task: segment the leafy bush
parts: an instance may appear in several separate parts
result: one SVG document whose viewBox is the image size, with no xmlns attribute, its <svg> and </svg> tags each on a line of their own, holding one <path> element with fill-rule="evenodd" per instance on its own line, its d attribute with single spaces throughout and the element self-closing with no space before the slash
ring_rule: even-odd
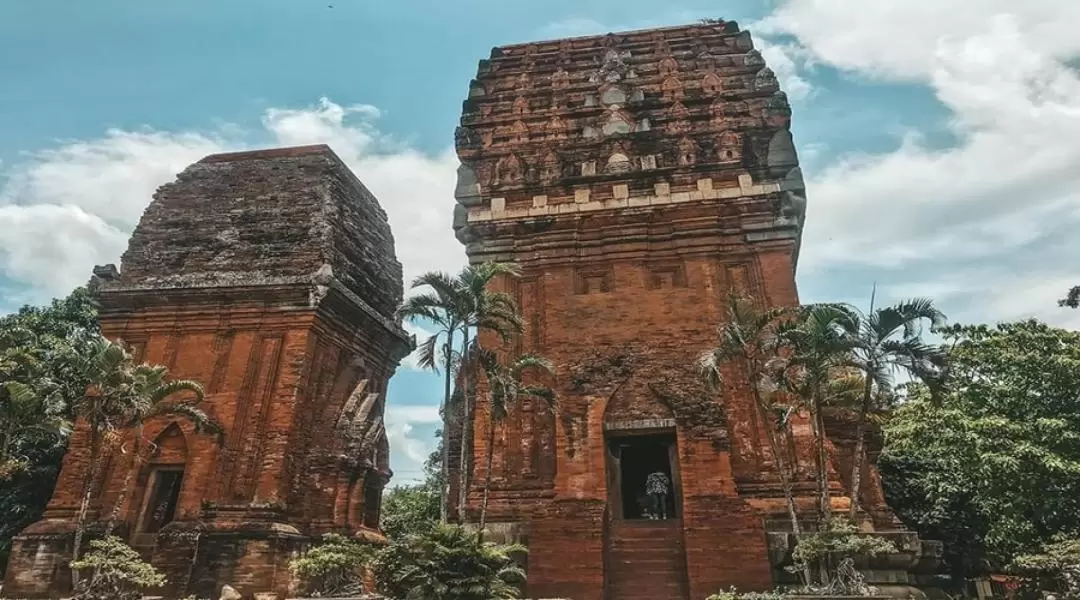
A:
<svg viewBox="0 0 1080 600">
<path fill-rule="evenodd" d="M 524 552 L 526 548 L 516 545 L 502 545 L 481 542 L 476 535 L 456 526 L 438 525 L 426 533 L 413 534 L 393 541 L 380 552 L 373 564 L 378 592 L 399 600 L 512 600 L 520 597 L 518 586 L 525 581 L 525 573 L 510 556 L 516 552 Z"/>
<path fill-rule="evenodd" d="M 147 588 L 160 587 L 166 583 L 166 578 L 152 566 L 144 562 L 136 551 L 115 536 L 109 536 L 105 538 L 90 541 L 90 551 L 78 560 L 71 562 L 72 569 L 83 571 L 89 576 L 82 579 L 74 597 L 78 600 L 139 600 Z"/>
<path fill-rule="evenodd" d="M 304 581 L 309 592 L 325 596 L 345 595 L 363 593 L 363 569 L 374 555 L 370 545 L 336 534 L 327 534 L 322 537 L 322 543 L 310 549 L 299 558 L 292 561 L 291 566 Z"/>
<path fill-rule="evenodd" d="M 381 506 L 381 528 L 387 537 L 394 539 L 400 538 L 413 534 L 420 534 L 428 532 L 439 522 L 440 512 L 440 488 L 429 481 L 419 485 L 399 486 L 393 488 L 386 495 Z"/>
<path fill-rule="evenodd" d="M 1059 600 L 1080 600 L 1080 538 L 1061 537 L 1056 541 L 1045 545 L 1040 553 L 1018 556 L 1009 567 L 1011 571 L 1034 578 L 1043 587 L 1053 588 L 1060 593 Z"/>
<path fill-rule="evenodd" d="M 792 556 L 794 565 L 787 569 L 809 575 L 811 566 L 817 565 L 821 574 L 821 587 L 815 587 L 807 580 L 808 591 L 861 595 L 871 595 L 876 591 L 864 584 L 863 577 L 854 567 L 854 557 L 873 556 L 897 551 L 891 542 L 876 535 L 861 533 L 853 523 L 844 519 L 830 519 L 820 531 L 799 537 Z"/>
</svg>

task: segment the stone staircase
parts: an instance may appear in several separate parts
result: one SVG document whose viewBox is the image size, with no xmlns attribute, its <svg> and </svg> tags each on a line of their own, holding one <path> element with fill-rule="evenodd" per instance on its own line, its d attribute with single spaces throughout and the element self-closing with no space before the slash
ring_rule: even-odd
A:
<svg viewBox="0 0 1080 600">
<path fill-rule="evenodd" d="M 608 589 L 606 600 L 687 600 L 688 594 L 684 551 L 681 536 L 681 521 L 676 519 L 661 521 L 631 521 L 615 520 L 611 522 L 607 546 Z"/>
</svg>

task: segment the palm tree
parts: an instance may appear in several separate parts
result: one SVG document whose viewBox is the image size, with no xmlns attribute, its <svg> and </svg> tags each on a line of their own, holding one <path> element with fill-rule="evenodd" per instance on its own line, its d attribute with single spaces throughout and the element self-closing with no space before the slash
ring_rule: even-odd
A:
<svg viewBox="0 0 1080 600">
<path fill-rule="evenodd" d="M 0 334 L 0 482 L 25 466 L 26 462 L 16 457 L 15 453 L 26 443 L 43 438 L 61 440 L 69 433 L 70 425 L 64 415 L 66 406 L 60 387 L 44 372 L 42 351 L 36 335 L 27 329 L 19 327 L 12 327 Z"/>
<path fill-rule="evenodd" d="M 827 523 L 831 518 L 831 506 L 828 482 L 828 460 L 825 444 L 825 431 L 822 409 L 829 400 L 829 387 L 831 381 L 851 366 L 851 342 L 846 333 L 851 313 L 841 306 L 833 304 L 821 304 L 802 307 L 799 320 L 780 322 L 776 332 L 786 351 L 773 362 L 778 381 L 798 398 L 809 413 L 815 444 L 816 480 L 819 497 L 819 509 L 822 520 Z"/>
<path fill-rule="evenodd" d="M 0 482 L 28 466 L 27 460 L 18 458 L 16 453 L 20 447 L 37 439 L 50 438 L 58 441 L 64 439 L 70 431 L 70 423 L 63 415 L 64 403 L 54 394 L 49 393 L 43 394 L 33 387 L 17 381 L 0 381 Z"/>
<path fill-rule="evenodd" d="M 921 338 L 923 321 L 929 322 L 931 332 L 944 325 L 945 317 L 933 304 L 932 300 L 924 298 L 910 299 L 889 307 L 875 309 L 872 294 L 870 313 L 865 314 L 849 306 L 850 317 L 836 321 L 844 326 L 851 348 L 852 366 L 860 371 L 864 380 L 858 411 L 851 483 L 849 518 L 855 520 L 858 511 L 863 459 L 865 452 L 865 433 L 868 417 L 874 407 L 875 397 L 892 395 L 897 372 L 902 372 L 925 383 L 935 397 L 940 390 L 946 363 L 946 354 L 940 346 L 926 344 Z"/>
<path fill-rule="evenodd" d="M 510 407 L 524 397 L 530 396 L 544 399 L 553 409 L 555 401 L 555 393 L 550 387 L 542 385 L 532 385 L 524 382 L 525 375 L 530 369 L 551 374 L 554 368 L 551 362 L 539 356 L 530 354 L 522 355 L 508 365 L 500 362 L 496 353 L 488 350 L 482 350 L 478 357 L 487 378 L 489 415 L 487 433 L 486 464 L 482 503 L 479 524 L 479 535 L 482 540 L 486 524 L 487 510 L 491 484 L 495 434 L 497 425 L 503 423 L 508 414 Z"/>
<path fill-rule="evenodd" d="M 469 357 L 470 349 L 475 346 L 472 331 L 494 330 L 505 342 L 513 332 L 521 330 L 521 321 L 510 295 L 503 292 L 492 292 L 487 289 L 491 281 L 500 274 L 517 275 L 517 269 L 513 265 L 490 262 L 466 267 L 457 277 L 433 271 L 422 275 L 413 282 L 412 289 L 430 287 L 430 291 L 412 296 L 397 310 L 400 317 L 414 320 L 425 319 L 437 326 L 437 331 L 420 345 L 419 362 L 420 366 L 437 371 L 440 357 L 444 367 L 444 394 L 441 411 L 444 435 L 451 430 L 451 405 L 455 396 L 453 388 L 455 374 L 462 388 L 461 441 L 459 483 L 459 518 L 463 520 L 468 487 L 468 440 L 471 429 L 471 391 L 475 362 Z M 440 503 L 440 521 L 447 522 L 449 514 L 449 444 L 444 440 L 442 446 L 441 467 L 444 475 Z M 454 344 L 460 334 L 460 350 L 455 353 Z M 455 373 L 455 362 L 459 367 Z"/>
<path fill-rule="evenodd" d="M 465 522 L 467 496 L 470 483 L 468 464 L 472 426 L 471 408 L 475 401 L 474 395 L 476 372 L 481 365 L 477 353 L 483 349 L 480 343 L 480 332 L 487 331 L 497 334 L 503 343 L 509 342 L 513 334 L 522 332 L 523 324 L 513 298 L 507 292 L 494 292 L 489 290 L 490 283 L 499 275 L 518 276 L 520 272 L 514 264 L 487 262 L 479 265 L 471 265 L 465 268 L 458 278 L 464 291 L 465 308 L 462 331 L 463 335 L 460 360 L 464 376 L 462 380 L 462 415 L 459 464 L 458 511 L 459 522 Z M 472 330 L 476 331 L 475 338 L 470 337 Z"/>
<path fill-rule="evenodd" d="M 398 311 L 398 317 L 412 320 L 425 319 L 438 329 L 420 345 L 418 362 L 421 367 L 437 372 L 440 358 L 444 367 L 444 395 L 440 408 L 444 432 L 450 432 L 450 416 L 449 405 L 451 400 L 454 371 L 454 347 L 455 337 L 463 327 L 467 310 L 464 290 L 459 279 L 442 272 L 429 272 L 418 277 L 412 282 L 411 289 L 430 287 L 430 291 L 414 295 L 406 299 Z M 441 446 L 441 468 L 443 475 L 440 493 L 440 521 L 445 523 L 448 519 L 449 505 L 449 444 L 444 440 Z M 440 339 L 444 339 L 440 357 Z"/>
<path fill-rule="evenodd" d="M 139 467 L 142 427 L 145 420 L 159 416 L 175 416 L 190 419 L 198 432 L 206 431 L 220 433 L 222 429 L 196 405 L 203 395 L 202 388 L 198 383 L 187 380 L 166 381 L 167 368 L 136 363 L 125 345 L 100 337 L 90 342 L 88 352 L 79 365 L 81 374 L 92 383 L 86 394 L 74 403 L 74 414 L 86 423 L 90 439 L 90 468 L 85 475 L 83 495 L 76 527 L 72 562 L 78 558 L 92 492 L 97 486 L 100 474 L 101 452 L 106 442 L 119 439 L 122 431 L 134 429 L 133 457 L 119 498 L 108 521 L 106 532 L 110 532 L 128 493 L 134 474 Z M 187 401 L 168 402 L 167 398 L 181 391 L 191 391 L 196 397 L 195 402 Z M 79 574 L 73 569 L 73 584 L 78 586 Z"/>
<path fill-rule="evenodd" d="M 797 536 L 801 533 L 793 491 L 794 468 L 788 463 L 786 451 L 782 448 L 777 434 L 784 430 L 777 427 L 776 411 L 779 406 L 773 402 L 771 391 L 775 386 L 767 367 L 774 361 L 780 351 L 776 330 L 778 323 L 792 315 L 792 308 L 782 308 L 765 311 L 757 310 L 751 299 L 732 295 L 728 297 L 727 319 L 718 329 L 719 344 L 699 357 L 698 368 L 707 386 L 715 391 L 724 383 L 721 368 L 724 364 L 735 362 L 739 364 L 747 376 L 750 390 L 760 419 L 764 422 L 771 454 L 774 458 L 787 506 L 793 533 Z M 780 426 L 786 428 L 786 419 L 781 419 Z"/>
</svg>

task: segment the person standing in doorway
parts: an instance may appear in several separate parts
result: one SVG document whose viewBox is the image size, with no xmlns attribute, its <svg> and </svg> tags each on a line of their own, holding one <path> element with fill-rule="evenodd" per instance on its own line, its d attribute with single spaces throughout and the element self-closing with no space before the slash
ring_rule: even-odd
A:
<svg viewBox="0 0 1080 600">
<path fill-rule="evenodd" d="M 667 497 L 670 492 L 670 479 L 666 474 L 661 471 L 656 471 L 647 476 L 646 483 L 646 490 L 650 503 L 650 518 L 654 520 L 667 520 L 667 507 L 666 503 Z"/>
</svg>

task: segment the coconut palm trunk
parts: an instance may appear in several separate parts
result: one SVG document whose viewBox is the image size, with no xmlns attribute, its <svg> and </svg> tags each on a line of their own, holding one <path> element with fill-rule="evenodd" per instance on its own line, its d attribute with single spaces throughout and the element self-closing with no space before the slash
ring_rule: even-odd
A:
<svg viewBox="0 0 1080 600">
<path fill-rule="evenodd" d="M 139 423 L 136 427 L 134 432 L 133 453 L 131 463 L 125 475 L 125 479 L 119 495 L 108 518 L 105 529 L 105 538 L 111 535 L 122 512 L 130 492 L 133 481 L 141 466 L 141 444 L 144 428 L 143 424 Z"/>
<path fill-rule="evenodd" d="M 469 472 L 470 440 L 472 428 L 471 393 L 470 381 L 472 377 L 471 360 L 469 344 L 470 338 L 467 328 L 464 334 L 461 354 L 462 392 L 462 408 L 460 430 L 458 493 L 457 511 L 459 523 L 466 523 L 467 503 L 470 481 Z"/>
<path fill-rule="evenodd" d="M 769 409 L 757 386 L 751 381 L 751 387 L 759 417 L 765 426 L 767 442 L 775 462 L 791 523 L 793 533 L 797 534 L 801 533 L 798 518 L 797 509 L 794 498 L 792 480 L 792 476 L 788 466 L 786 457 L 784 456 L 769 414 Z"/>
<path fill-rule="evenodd" d="M 441 461 L 440 467 L 442 476 L 440 484 L 440 521 L 446 523 L 449 518 L 450 482 L 448 474 L 450 453 L 449 446 L 449 438 L 451 421 L 450 416 L 450 402 L 452 394 L 453 376 L 453 332 L 448 332 L 445 349 L 444 395 L 441 412 L 443 424 L 443 433 L 440 457 Z"/>
<path fill-rule="evenodd" d="M 864 386 L 863 395 L 860 405 L 856 428 L 856 441 L 853 456 L 852 473 L 850 483 L 851 487 L 849 513 L 849 518 L 853 523 L 858 516 L 862 470 L 865 459 L 865 443 L 866 427 L 873 387 L 873 380 L 867 376 Z"/>
<path fill-rule="evenodd" d="M 816 391 L 812 401 L 811 416 L 813 424 L 816 452 L 816 476 L 819 495 L 819 508 L 823 522 L 828 522 L 831 517 L 831 505 L 828 481 L 828 458 L 826 448 L 826 434 L 822 412 L 820 394 Z"/>
<path fill-rule="evenodd" d="M 99 470 L 101 443 L 100 434 L 91 430 L 90 453 L 90 467 L 84 477 L 83 488 L 83 495 L 77 517 L 74 535 L 71 563 L 77 561 L 79 557 L 83 538 L 85 534 L 86 520 L 93 491 L 97 484 Z M 81 579 L 78 570 L 72 569 L 72 588 L 77 590 Z"/>
<path fill-rule="evenodd" d="M 495 434 L 495 422 L 494 415 L 489 415 L 489 421 L 487 431 L 487 441 L 485 465 L 485 479 L 483 489 L 483 495 L 479 523 L 479 538 L 482 542 L 486 525 L 487 512 L 489 501 L 492 476 Z"/>
</svg>

